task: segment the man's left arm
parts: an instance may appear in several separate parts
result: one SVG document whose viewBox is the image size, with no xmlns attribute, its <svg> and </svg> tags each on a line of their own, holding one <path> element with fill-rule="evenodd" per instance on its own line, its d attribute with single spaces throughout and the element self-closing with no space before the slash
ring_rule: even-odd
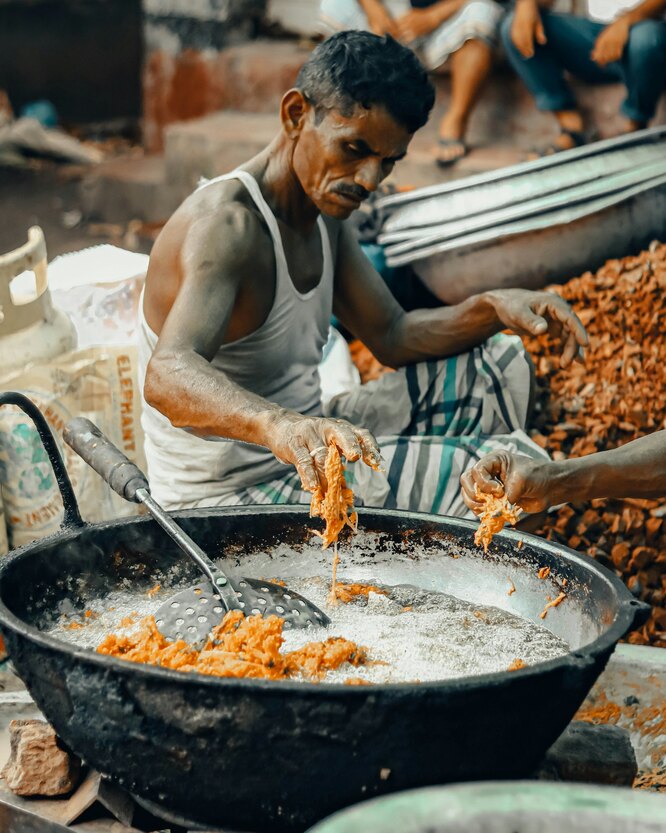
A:
<svg viewBox="0 0 666 833">
<path fill-rule="evenodd" d="M 645 0 L 634 8 L 625 11 L 621 16 L 627 20 L 632 25 L 641 21 L 651 19 L 658 19 L 666 10 L 666 0 Z"/>
<path fill-rule="evenodd" d="M 659 18 L 666 9 L 666 0 L 646 0 L 635 7 L 624 12 L 615 20 L 602 30 L 597 39 L 591 54 L 592 60 L 601 66 L 605 66 L 621 59 L 628 40 L 631 27 L 642 21 Z"/>
<path fill-rule="evenodd" d="M 429 359 L 436 359 L 459 354 L 478 345 L 506 327 L 520 334 L 541 335 L 548 332 L 562 340 L 561 366 L 568 366 L 588 343 L 584 327 L 565 301 L 555 294 L 517 289 L 495 290 L 475 295 L 456 305 L 405 312 L 394 298 L 361 249 L 349 225 L 342 223 L 338 242 L 334 302 L 334 313 L 347 329 L 362 340 L 380 362 L 395 368 Z"/>
</svg>

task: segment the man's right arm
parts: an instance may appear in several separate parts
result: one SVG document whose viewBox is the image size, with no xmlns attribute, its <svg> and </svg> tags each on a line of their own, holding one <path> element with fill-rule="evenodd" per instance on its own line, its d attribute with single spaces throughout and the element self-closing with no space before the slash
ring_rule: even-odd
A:
<svg viewBox="0 0 666 833">
<path fill-rule="evenodd" d="M 480 512 L 483 506 L 475 500 L 476 490 L 499 495 L 505 493 L 510 502 L 521 505 L 526 511 L 535 512 L 559 503 L 582 501 L 598 498 L 666 498 L 666 430 L 638 439 L 618 448 L 564 461 L 543 461 L 504 452 L 496 452 L 486 456 L 461 478 L 464 501 L 473 511 Z"/>
<path fill-rule="evenodd" d="M 516 48 L 524 58 L 528 59 L 534 56 L 535 43 L 544 45 L 547 41 L 539 8 L 542 7 L 546 8 L 552 4 L 547 0 L 516 0 L 513 21 L 511 27 L 511 40 Z"/>
<path fill-rule="evenodd" d="M 274 269 L 272 261 L 261 262 L 262 253 L 268 252 L 261 223 L 251 211 L 239 204 L 230 204 L 212 220 L 207 218 L 196 221 L 188 234 L 182 254 L 183 279 L 175 300 L 163 325 L 146 373 L 144 396 L 148 403 L 166 416 L 174 426 L 188 429 L 201 436 L 217 436 L 260 445 L 270 449 L 277 458 L 296 467 L 305 489 L 312 491 L 322 479 L 325 448 L 334 439 L 349 461 L 362 458 L 370 465 L 377 465 L 381 457 L 372 434 L 340 420 L 310 418 L 283 408 L 243 388 L 210 363 L 224 341 L 243 285 L 247 285 L 260 269 Z M 311 451 L 320 450 L 313 458 Z"/>
<path fill-rule="evenodd" d="M 181 255 L 183 278 L 177 295 L 161 330 L 157 344 L 147 369 L 144 393 L 147 402 L 168 417 L 172 424 L 202 435 L 216 435 L 263 444 L 266 420 L 274 408 L 271 404 L 239 388 L 223 373 L 213 368 L 210 362 L 224 341 L 239 290 L 248 271 L 252 247 L 258 243 L 258 222 L 244 206 L 231 204 L 217 215 L 218 234 L 213 236 L 208 218 L 194 221 L 188 232 Z"/>
</svg>

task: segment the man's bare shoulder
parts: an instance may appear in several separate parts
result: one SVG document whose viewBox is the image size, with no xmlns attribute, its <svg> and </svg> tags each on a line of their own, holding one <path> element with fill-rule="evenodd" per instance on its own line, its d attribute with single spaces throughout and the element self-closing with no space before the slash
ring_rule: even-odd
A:
<svg viewBox="0 0 666 833">
<path fill-rule="evenodd" d="M 230 180 L 211 184 L 197 190 L 181 204 L 165 225 L 155 243 L 151 255 L 151 262 L 160 263 L 162 273 L 165 265 L 196 266 L 213 258 L 216 262 L 237 265 L 247 260 L 255 264 L 269 263 L 272 256 L 272 247 L 270 237 L 262 216 L 242 184 L 237 181 Z"/>
<path fill-rule="evenodd" d="M 236 181 L 225 181 L 211 184 L 194 193 L 181 208 L 187 215 L 187 231 L 183 244 L 183 254 L 186 258 L 193 257 L 198 261 L 213 256 L 227 264 L 239 265 L 246 262 L 255 263 L 262 260 L 262 253 L 272 254 L 271 240 L 262 216 L 242 185 Z"/>
</svg>

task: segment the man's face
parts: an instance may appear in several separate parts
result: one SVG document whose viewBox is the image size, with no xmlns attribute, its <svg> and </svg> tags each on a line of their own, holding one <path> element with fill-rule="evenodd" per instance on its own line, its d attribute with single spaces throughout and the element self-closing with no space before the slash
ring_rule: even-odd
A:
<svg viewBox="0 0 666 833">
<path fill-rule="evenodd" d="M 303 189 L 322 214 L 345 220 L 391 172 L 395 164 L 405 155 L 412 135 L 381 106 L 373 106 L 369 109 L 358 106 L 349 117 L 334 110 L 328 111 L 317 125 L 313 106 L 308 108 L 293 154 L 293 167 Z"/>
</svg>

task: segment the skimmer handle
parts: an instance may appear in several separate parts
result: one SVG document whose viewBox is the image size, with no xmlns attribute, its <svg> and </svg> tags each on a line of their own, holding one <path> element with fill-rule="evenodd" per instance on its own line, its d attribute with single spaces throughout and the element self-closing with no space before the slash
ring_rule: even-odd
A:
<svg viewBox="0 0 666 833">
<path fill-rule="evenodd" d="M 84 417 L 77 417 L 69 422 L 63 430 L 63 438 L 89 466 L 93 468 L 115 492 L 128 501 L 141 502 L 137 494 L 138 489 L 144 489 L 149 493 L 149 485 L 146 477 L 141 470 L 124 455 L 100 430 L 94 423 Z"/>
<path fill-rule="evenodd" d="M 239 608 L 238 599 L 226 575 L 163 509 L 151 497 L 147 479 L 138 467 L 133 463 L 87 418 L 79 417 L 69 422 L 63 432 L 64 441 L 72 447 L 83 460 L 97 472 L 114 491 L 127 500 L 143 504 L 154 518 L 176 543 L 197 565 L 200 570 L 208 579 L 227 610 Z"/>
</svg>

